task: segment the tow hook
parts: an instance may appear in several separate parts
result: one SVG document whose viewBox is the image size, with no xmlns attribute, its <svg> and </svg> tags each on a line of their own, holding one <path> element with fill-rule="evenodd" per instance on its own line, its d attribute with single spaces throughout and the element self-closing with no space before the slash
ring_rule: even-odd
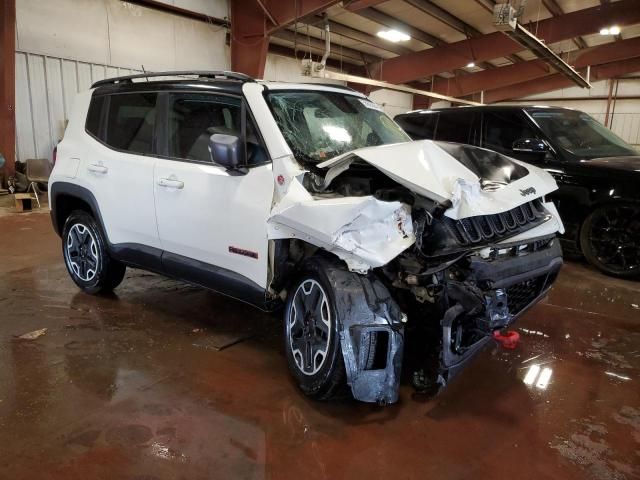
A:
<svg viewBox="0 0 640 480">
<path fill-rule="evenodd" d="M 504 349 L 508 349 L 510 350 L 514 349 L 518 346 L 520 338 L 519 333 L 513 330 L 509 330 L 502 334 L 501 334 L 500 330 L 495 330 L 493 333 L 493 337 L 497 342 L 501 344 Z"/>
</svg>

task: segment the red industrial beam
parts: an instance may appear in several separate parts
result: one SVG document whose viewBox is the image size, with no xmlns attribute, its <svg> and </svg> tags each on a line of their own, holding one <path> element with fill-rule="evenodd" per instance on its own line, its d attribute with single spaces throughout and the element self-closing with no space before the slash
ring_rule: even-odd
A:
<svg viewBox="0 0 640 480">
<path fill-rule="evenodd" d="M 373 72 L 375 78 L 394 83 L 403 83 L 463 67 L 473 60 L 477 62 L 507 56 L 522 50 L 521 46 L 500 31 L 489 34 L 381 61 L 375 65 Z M 537 36 L 549 44 L 583 35 L 593 34 L 599 31 L 602 26 L 614 24 L 622 26 L 640 23 L 640 10 L 638 0 L 621 0 L 610 4 L 594 7 L 539 21 L 535 28 Z"/>
<path fill-rule="evenodd" d="M 435 80 L 433 90 L 437 93 L 457 97 L 461 97 L 482 91 L 487 91 L 546 76 L 553 73 L 549 66 L 542 60 L 534 60 L 516 64 L 447 79 L 439 78 Z M 578 52 L 574 60 L 570 62 L 574 68 L 581 68 L 640 56 L 640 36 L 617 42 L 600 45 Z"/>
<path fill-rule="evenodd" d="M 5 158 L 6 162 L 3 170 L 5 181 L 15 174 L 15 141 L 16 137 L 15 106 L 15 17 L 16 13 L 15 0 L 0 0 L 0 152 Z"/>
<path fill-rule="evenodd" d="M 366 8 L 375 6 L 388 0 L 354 0 L 344 6 L 346 9 L 352 11 L 357 11 Z"/>
<path fill-rule="evenodd" d="M 303 17 L 316 14 L 337 3 L 340 0 L 302 0 L 292 1 L 270 0 L 234 0 L 230 2 L 231 10 L 231 69 L 258 78 L 263 78 L 269 42 L 269 35 L 295 22 Z"/>
<path fill-rule="evenodd" d="M 508 100 L 517 99 L 532 95 L 574 86 L 573 82 L 562 74 L 555 74 L 542 79 L 533 80 L 490 91 L 484 93 L 484 99 L 486 103 L 493 103 Z M 613 78 L 623 75 L 640 71 L 640 56 L 626 60 L 614 62 L 596 66 L 591 68 L 590 80 L 595 81 Z M 584 75 L 585 71 L 580 72 Z"/>
</svg>

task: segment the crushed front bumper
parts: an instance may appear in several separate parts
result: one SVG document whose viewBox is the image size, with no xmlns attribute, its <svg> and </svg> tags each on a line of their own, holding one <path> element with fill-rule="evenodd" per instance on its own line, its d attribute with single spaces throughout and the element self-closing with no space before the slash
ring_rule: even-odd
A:
<svg viewBox="0 0 640 480">
<path fill-rule="evenodd" d="M 552 239 L 546 248 L 534 252 L 519 251 L 520 246 L 502 247 L 498 250 L 503 254 L 487 259 L 479 255 L 471 258 L 470 263 L 471 277 L 466 285 L 473 285 L 475 292 L 474 298 L 483 305 L 469 306 L 469 300 L 453 303 L 446 311 L 441 321 L 442 331 L 442 350 L 438 383 L 443 386 L 459 373 L 474 356 L 478 354 L 491 338 L 492 331 L 509 326 L 529 308 L 537 303 L 547 292 L 555 280 L 563 262 L 560 244 L 556 239 Z M 484 333 L 472 342 L 462 346 L 462 340 L 465 336 L 463 329 Z M 475 309 L 477 313 L 471 316 L 467 314 Z"/>
</svg>

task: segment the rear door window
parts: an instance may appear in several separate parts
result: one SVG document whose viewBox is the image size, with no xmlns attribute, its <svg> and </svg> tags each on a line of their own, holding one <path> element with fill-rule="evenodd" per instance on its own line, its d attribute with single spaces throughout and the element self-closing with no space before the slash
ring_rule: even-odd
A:
<svg viewBox="0 0 640 480">
<path fill-rule="evenodd" d="M 156 107 L 157 93 L 127 93 L 125 94 L 114 94 L 109 96 L 109 107 L 107 119 L 105 143 L 116 150 L 139 154 L 152 154 L 154 150 L 154 145 L 156 118 Z"/>
</svg>

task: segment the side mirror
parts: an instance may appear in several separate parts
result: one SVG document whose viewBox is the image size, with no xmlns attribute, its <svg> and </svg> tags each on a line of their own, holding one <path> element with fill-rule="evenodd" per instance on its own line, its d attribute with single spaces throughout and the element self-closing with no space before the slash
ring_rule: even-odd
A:
<svg viewBox="0 0 640 480">
<path fill-rule="evenodd" d="M 241 144 L 240 140 L 237 136 L 222 134 L 214 134 L 210 136 L 209 141 L 208 148 L 211 160 L 215 164 L 225 167 L 230 170 L 234 170 L 237 169 L 241 162 Z"/>
<path fill-rule="evenodd" d="M 532 138 L 522 138 L 513 142 L 512 147 L 513 152 L 534 153 L 543 154 L 549 151 L 549 147 L 547 143 L 543 140 Z"/>
</svg>

